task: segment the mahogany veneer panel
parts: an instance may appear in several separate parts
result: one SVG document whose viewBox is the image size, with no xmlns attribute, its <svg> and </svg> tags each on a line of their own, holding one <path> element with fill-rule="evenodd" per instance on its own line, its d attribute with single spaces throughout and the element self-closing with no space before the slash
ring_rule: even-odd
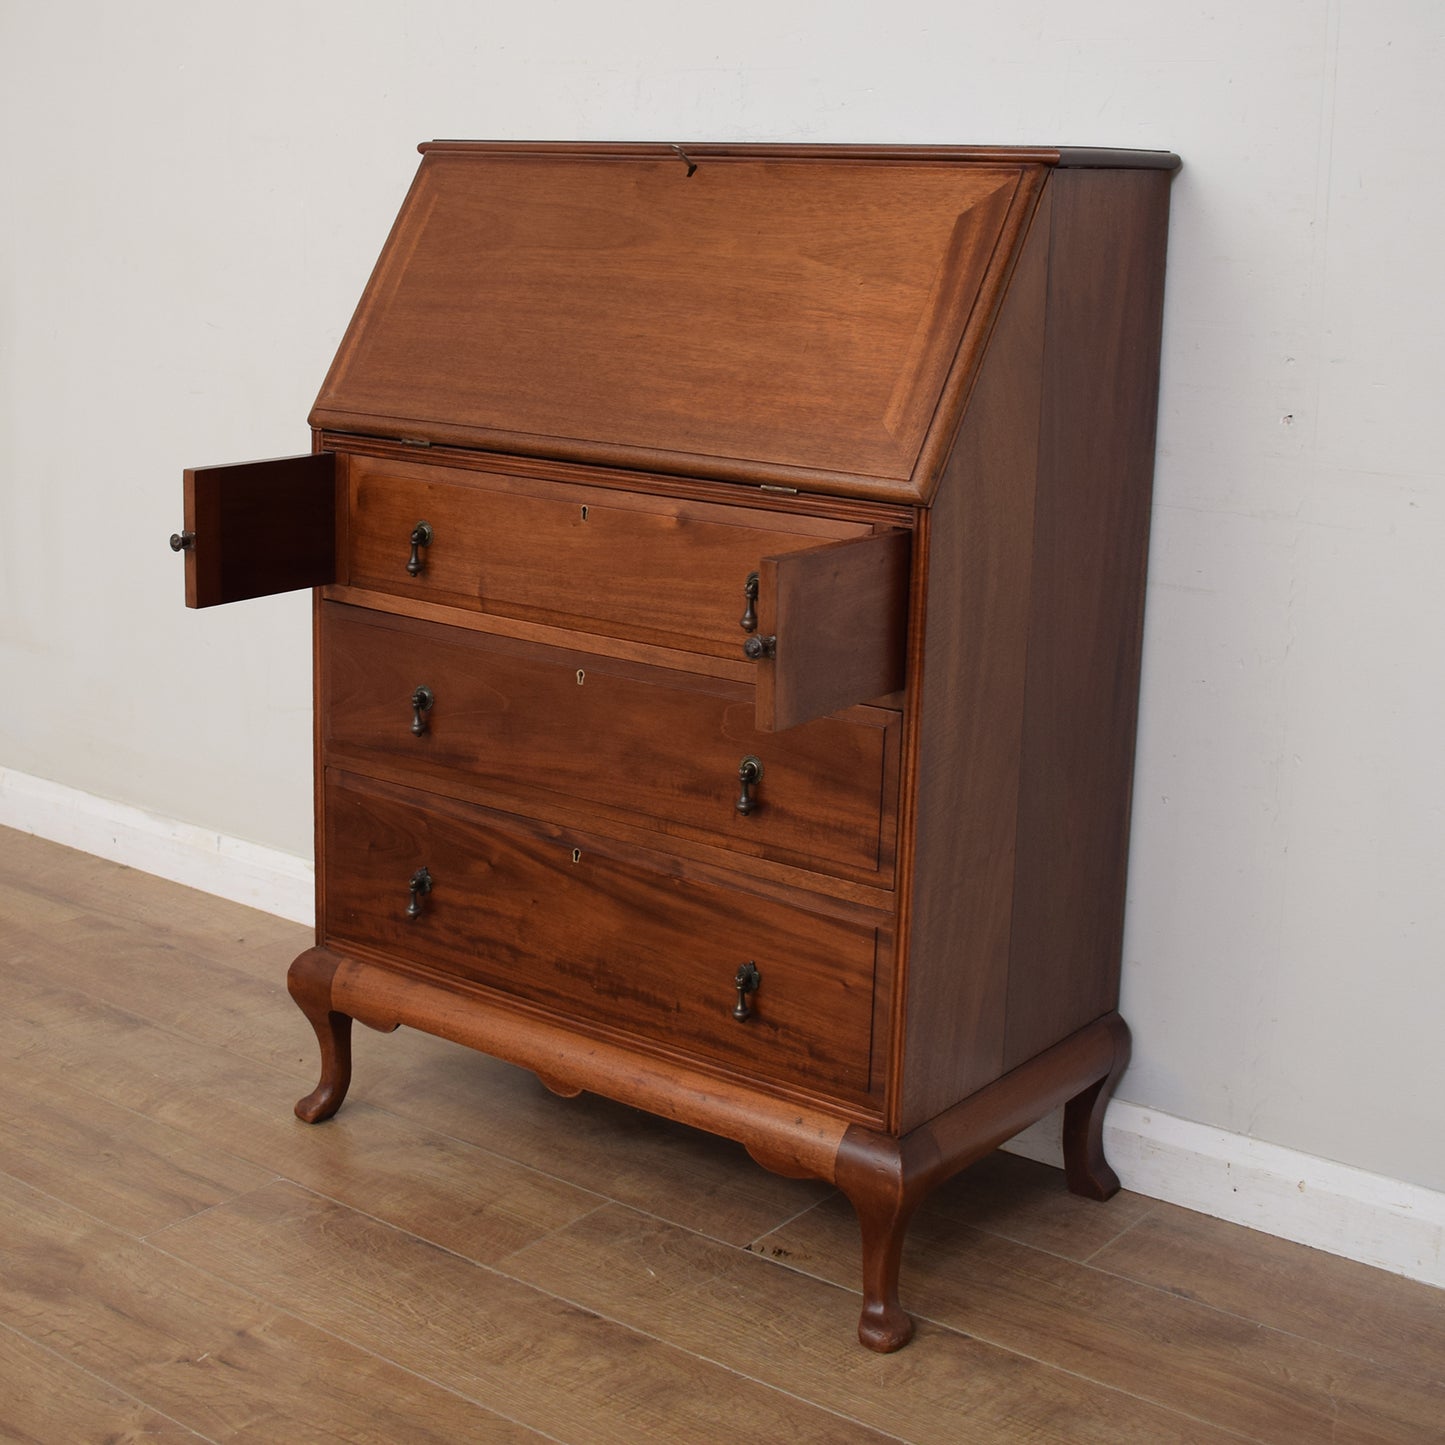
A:
<svg viewBox="0 0 1445 1445">
<path fill-rule="evenodd" d="M 200 608 L 330 583 L 335 577 L 335 457 L 322 453 L 259 462 L 189 469 L 184 474 L 184 530 L 191 535 L 185 561 L 187 606 Z"/>
<path fill-rule="evenodd" d="M 824 165 L 808 158 L 729 156 L 690 166 L 682 159 L 629 154 L 533 156 L 483 148 L 429 152 L 312 413 L 313 425 L 532 451 L 544 437 L 551 452 L 579 455 L 596 446 L 843 473 L 908 481 L 1024 172 L 1021 166 L 854 162 Z"/>
<path fill-rule="evenodd" d="M 867 1097 L 879 931 L 749 894 L 670 876 L 662 859 L 654 866 L 615 855 L 602 840 L 541 830 L 524 832 L 476 809 L 330 772 L 325 795 L 328 847 L 325 939 L 385 950 L 403 963 L 414 960 L 453 976 L 564 1014 L 584 1029 L 606 1026 L 659 1046 L 787 1081 L 794 1080 L 844 1100 Z M 744 1021 L 734 1018 L 738 961 L 754 961 L 761 978 Z M 408 917 L 408 880 L 424 865 L 434 880 L 416 918 Z"/>
<path fill-rule="evenodd" d="M 763 559 L 760 570 L 758 634 L 773 639 L 774 661 L 759 678 L 757 713 L 760 727 L 780 732 L 855 703 L 899 691 L 905 680 L 905 638 L 910 548 L 907 531 L 886 531 L 873 536 Z"/>
<path fill-rule="evenodd" d="M 1051 209 L 1047 196 L 1036 216 L 936 504 L 927 513 L 921 544 L 927 580 L 914 598 L 927 666 L 914 712 L 918 783 L 906 1032 L 901 1051 L 898 1123 L 912 1128 L 1002 1073 L 1010 971 L 1011 919 L 1029 601 L 1033 575 L 1034 485 Z"/>
<path fill-rule="evenodd" d="M 1068 172 L 1056 176 L 1045 352 L 1025 712 L 1019 782 L 1018 847 L 1005 1067 L 1018 1062 L 1116 1004 L 1120 971 L 1156 417 L 1169 175 L 1145 170 L 1099 174 Z"/>
<path fill-rule="evenodd" d="M 751 687 L 664 668 L 646 667 L 330 604 L 322 608 L 323 686 L 320 699 L 325 758 L 353 767 L 393 769 L 443 791 L 460 779 L 499 805 L 533 814 L 580 802 L 631 821 L 754 854 L 885 884 L 891 879 L 899 715 L 875 709 L 821 719 L 781 733 L 756 730 Z M 749 790 L 754 812 L 739 813 L 740 764 L 755 757 L 762 776 Z M 416 687 L 428 685 L 432 705 L 420 716 L 411 703 Z"/>
<path fill-rule="evenodd" d="M 348 580 L 353 585 L 556 626 L 739 659 L 745 635 L 739 628 L 748 576 L 770 555 L 812 549 L 830 540 L 868 536 L 866 523 L 551 483 L 470 474 L 451 469 L 351 458 Z M 419 572 L 408 574 L 411 532 L 420 521 L 432 526 L 434 540 L 418 555 Z"/>
</svg>

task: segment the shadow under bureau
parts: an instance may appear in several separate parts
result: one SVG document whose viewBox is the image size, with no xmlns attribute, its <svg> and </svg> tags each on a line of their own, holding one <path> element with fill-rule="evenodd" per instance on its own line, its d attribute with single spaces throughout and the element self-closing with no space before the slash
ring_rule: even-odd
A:
<svg viewBox="0 0 1445 1445">
<path fill-rule="evenodd" d="M 765 1168 L 833 1182 L 855 1205 L 862 1235 L 862 1343 L 890 1351 L 912 1334 L 897 1294 L 903 1235 L 917 1201 L 949 1175 L 1062 1104 L 1067 1187 L 1102 1200 L 1119 1187 L 1100 1147 L 1103 1111 L 1130 1049 L 1117 1001 L 1172 154 L 1086 150 L 431 143 L 311 414 L 311 454 L 185 473 L 186 602 L 200 607 L 302 587 L 315 591 L 317 942 L 291 965 L 290 990 L 320 1040 L 321 1081 L 296 1112 L 314 1123 L 338 1109 L 348 1088 L 350 1024 L 416 1027 L 525 1066 L 561 1095 L 593 1091 L 740 1141 Z"/>
</svg>

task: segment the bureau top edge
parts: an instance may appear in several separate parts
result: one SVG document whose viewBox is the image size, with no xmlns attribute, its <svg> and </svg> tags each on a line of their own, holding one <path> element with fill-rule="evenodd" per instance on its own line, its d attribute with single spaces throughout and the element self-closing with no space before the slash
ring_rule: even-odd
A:
<svg viewBox="0 0 1445 1445">
<path fill-rule="evenodd" d="M 776 158 L 832 160 L 902 160 L 925 162 L 992 164 L 1039 164 L 1068 168 L 1101 168 L 1178 170 L 1183 162 L 1171 151 L 1141 148 L 1109 147 L 835 143 L 578 141 L 439 138 L 417 144 L 420 155 L 436 151 L 566 155 L 608 157 L 643 156 L 661 158 L 681 156 L 691 159 Z"/>
</svg>

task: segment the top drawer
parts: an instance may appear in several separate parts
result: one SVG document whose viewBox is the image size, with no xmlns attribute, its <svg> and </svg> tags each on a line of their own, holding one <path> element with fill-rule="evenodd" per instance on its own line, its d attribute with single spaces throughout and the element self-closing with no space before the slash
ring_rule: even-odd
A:
<svg viewBox="0 0 1445 1445">
<path fill-rule="evenodd" d="M 756 664 L 756 727 L 771 733 L 893 694 L 905 685 L 912 538 L 906 529 L 878 529 L 867 522 L 398 461 L 326 453 L 186 471 L 184 531 L 171 544 L 186 553 L 187 605 L 208 606 L 300 587 L 338 584 L 369 595 L 339 598 L 378 607 L 383 593 L 398 611 L 429 604 L 697 655 Z"/>
<path fill-rule="evenodd" d="M 357 587 L 538 623 L 741 660 L 748 580 L 766 556 L 798 552 L 831 541 L 868 536 L 868 524 L 431 466 L 357 457 L 349 459 L 348 582 Z M 431 539 L 412 547 L 413 534 Z"/>
</svg>

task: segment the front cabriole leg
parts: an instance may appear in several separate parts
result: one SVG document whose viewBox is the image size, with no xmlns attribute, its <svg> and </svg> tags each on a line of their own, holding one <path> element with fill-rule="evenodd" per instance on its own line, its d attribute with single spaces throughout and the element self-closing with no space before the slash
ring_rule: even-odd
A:
<svg viewBox="0 0 1445 1445">
<path fill-rule="evenodd" d="M 900 1305 L 898 1290 L 904 1236 L 919 1194 L 910 1188 L 900 1141 L 854 1126 L 849 1129 L 840 1144 L 835 1164 L 835 1184 L 853 1205 L 861 1231 L 863 1304 L 857 1331 L 861 1344 L 879 1353 L 888 1353 L 900 1349 L 914 1336 L 913 1321 Z"/>
<path fill-rule="evenodd" d="M 333 978 L 339 962 L 336 955 L 323 948 L 311 948 L 297 957 L 288 972 L 288 991 L 313 1027 L 320 1047 L 321 1075 L 317 1087 L 294 1105 L 297 1117 L 308 1123 L 320 1122 L 334 1115 L 345 1098 L 351 1078 L 351 1017 L 331 1009 Z"/>
<path fill-rule="evenodd" d="M 1119 1185 L 1102 1154 L 1101 1135 L 1104 1107 L 1129 1057 L 1129 1033 L 1119 1016 L 1113 1012 L 1084 1027 L 900 1138 L 851 1125 L 840 1142 L 834 1164 L 834 1182 L 856 1208 L 862 1239 L 863 1304 L 858 1337 L 869 1348 L 883 1353 L 901 1348 L 913 1335 L 913 1323 L 899 1302 L 898 1283 L 905 1233 L 916 1207 L 937 1186 L 1061 1104 L 1066 1104 L 1065 1147 L 1068 1186 L 1075 1192 L 1106 1199 Z"/>
</svg>

